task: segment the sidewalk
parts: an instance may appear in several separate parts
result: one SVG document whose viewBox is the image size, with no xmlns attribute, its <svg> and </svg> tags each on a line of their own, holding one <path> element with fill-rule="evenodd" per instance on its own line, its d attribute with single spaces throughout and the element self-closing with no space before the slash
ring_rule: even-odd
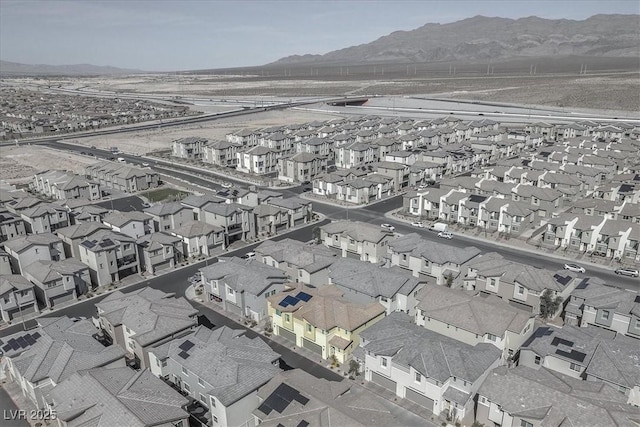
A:
<svg viewBox="0 0 640 427">
<path fill-rule="evenodd" d="M 528 243 L 520 237 L 513 237 L 507 240 L 498 240 L 493 237 L 495 233 L 491 233 L 486 237 L 482 236 L 483 230 L 476 228 L 465 229 L 457 224 L 449 225 L 452 232 L 470 240 L 475 240 L 480 242 L 493 244 L 498 246 L 532 254 L 552 257 L 564 261 L 574 262 L 578 261 L 582 264 L 600 268 L 612 267 L 616 267 L 612 261 L 608 263 L 599 263 L 584 259 L 584 256 L 574 257 L 568 256 L 564 250 L 550 250 L 542 246 L 539 249 Z M 404 223 L 411 224 L 417 218 L 409 218 L 399 214 L 401 208 L 385 213 L 385 217 Z"/>
<path fill-rule="evenodd" d="M 392 195 L 381 198 L 383 199 L 376 200 L 372 202 L 364 204 L 355 205 L 351 203 L 334 199 L 331 199 L 321 195 L 317 195 L 311 192 L 304 192 L 299 195 L 300 198 L 311 201 L 342 208 L 347 209 L 360 209 L 372 206 L 386 201 L 392 198 L 405 194 L 407 192 L 402 191 L 391 194 Z"/>
</svg>

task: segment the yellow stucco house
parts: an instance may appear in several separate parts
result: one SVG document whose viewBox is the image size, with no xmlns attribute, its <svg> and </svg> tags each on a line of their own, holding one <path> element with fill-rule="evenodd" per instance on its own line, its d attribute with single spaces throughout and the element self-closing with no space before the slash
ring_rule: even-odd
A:
<svg viewBox="0 0 640 427">
<path fill-rule="evenodd" d="M 326 285 L 315 288 L 300 284 L 295 288 L 282 292 L 268 298 L 268 313 L 272 321 L 274 334 L 281 336 L 293 342 L 296 346 L 308 349 L 327 359 L 334 355 L 339 363 L 343 363 L 349 359 L 352 351 L 359 346 L 360 340 L 359 333 L 383 318 L 385 314 L 385 308 L 379 302 L 363 303 L 355 303 L 346 299 L 340 289 L 332 285 Z"/>
</svg>

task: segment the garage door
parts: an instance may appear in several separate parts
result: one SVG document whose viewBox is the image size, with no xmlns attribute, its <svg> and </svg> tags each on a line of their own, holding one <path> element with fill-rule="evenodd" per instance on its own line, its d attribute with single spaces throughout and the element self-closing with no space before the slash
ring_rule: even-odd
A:
<svg viewBox="0 0 640 427">
<path fill-rule="evenodd" d="M 225 306 L 227 311 L 231 313 L 236 315 L 241 316 L 243 315 L 242 310 L 242 308 L 234 304 L 229 301 L 224 301 L 226 302 Z"/>
<path fill-rule="evenodd" d="M 372 382 L 382 386 L 383 387 L 394 392 L 395 394 L 396 390 L 396 382 L 379 374 L 375 372 L 371 372 L 371 380 Z"/>
<path fill-rule="evenodd" d="M 322 346 L 319 345 L 313 342 L 308 340 L 305 338 L 303 338 L 303 347 L 312 351 L 317 354 L 322 355 L 323 351 L 322 350 Z"/>
<path fill-rule="evenodd" d="M 296 343 L 296 334 L 286 329 L 279 326 L 278 327 L 278 335 L 283 337 L 288 340 L 294 343 Z"/>
<path fill-rule="evenodd" d="M 74 299 L 73 291 L 69 291 L 68 293 L 56 296 L 50 299 L 50 303 L 51 307 L 53 307 L 57 305 Z"/>
<path fill-rule="evenodd" d="M 430 410 L 433 411 L 434 400 L 431 399 L 409 388 L 405 388 L 405 398 L 413 402 Z"/>
</svg>

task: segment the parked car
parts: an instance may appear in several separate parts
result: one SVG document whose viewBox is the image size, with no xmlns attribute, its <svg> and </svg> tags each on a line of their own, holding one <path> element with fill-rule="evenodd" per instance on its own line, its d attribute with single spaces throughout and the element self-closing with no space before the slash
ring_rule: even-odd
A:
<svg viewBox="0 0 640 427">
<path fill-rule="evenodd" d="M 425 226 L 420 222 L 412 222 L 411 225 L 417 227 L 421 228 Z"/>
<path fill-rule="evenodd" d="M 619 268 L 615 270 L 615 274 L 633 277 L 640 277 L 640 272 L 638 269 L 626 268 Z"/>
<path fill-rule="evenodd" d="M 384 224 L 381 224 L 381 228 L 388 231 L 393 232 L 395 231 L 395 227 L 389 224 L 385 223 L 382 223 Z"/>
<path fill-rule="evenodd" d="M 438 233 L 438 237 L 449 239 L 451 239 L 453 238 L 453 234 L 451 232 L 447 231 L 443 231 Z"/>
<path fill-rule="evenodd" d="M 243 259 L 251 260 L 249 259 L 254 259 L 256 255 L 255 252 L 249 252 L 242 256 Z"/>
<path fill-rule="evenodd" d="M 220 185 L 224 188 L 231 188 L 233 186 L 232 183 L 228 182 L 224 182 Z"/>
<path fill-rule="evenodd" d="M 144 167 L 149 167 L 149 163 L 145 162 L 143 162 L 142 165 Z"/>
<path fill-rule="evenodd" d="M 576 264 L 568 263 L 570 264 L 564 264 L 564 269 L 567 270 L 574 272 L 583 273 L 587 272 L 586 271 L 585 268 L 580 266 Z"/>
</svg>

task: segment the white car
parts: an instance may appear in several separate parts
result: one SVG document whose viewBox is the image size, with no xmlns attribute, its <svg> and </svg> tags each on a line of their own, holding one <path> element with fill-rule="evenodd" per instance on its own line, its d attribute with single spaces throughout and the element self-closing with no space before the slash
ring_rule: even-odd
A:
<svg viewBox="0 0 640 427">
<path fill-rule="evenodd" d="M 230 188 L 234 185 L 232 183 L 228 182 L 224 182 L 220 185 L 224 188 Z"/>
<path fill-rule="evenodd" d="M 417 227 L 421 228 L 425 226 L 420 222 L 412 222 L 411 225 Z"/>
<path fill-rule="evenodd" d="M 243 259 L 251 260 L 249 259 L 254 259 L 256 255 L 255 252 L 249 252 L 242 256 Z"/>
<path fill-rule="evenodd" d="M 442 231 L 438 233 L 438 237 L 449 239 L 451 239 L 453 238 L 453 234 L 450 232 L 446 231 Z"/>
<path fill-rule="evenodd" d="M 615 270 L 615 274 L 628 276 L 633 277 L 640 277 L 640 272 L 638 269 L 626 268 L 619 268 Z"/>
<path fill-rule="evenodd" d="M 564 264 L 564 269 L 567 270 L 574 272 L 580 273 L 584 273 L 586 272 L 585 268 L 578 265 L 569 263 L 570 264 Z"/>
<path fill-rule="evenodd" d="M 393 232 L 395 231 L 395 227 L 389 224 L 383 223 L 382 225 L 381 223 L 381 228 L 391 232 Z"/>
<path fill-rule="evenodd" d="M 145 162 L 143 162 L 142 165 L 144 167 L 149 167 L 149 163 Z"/>
</svg>

